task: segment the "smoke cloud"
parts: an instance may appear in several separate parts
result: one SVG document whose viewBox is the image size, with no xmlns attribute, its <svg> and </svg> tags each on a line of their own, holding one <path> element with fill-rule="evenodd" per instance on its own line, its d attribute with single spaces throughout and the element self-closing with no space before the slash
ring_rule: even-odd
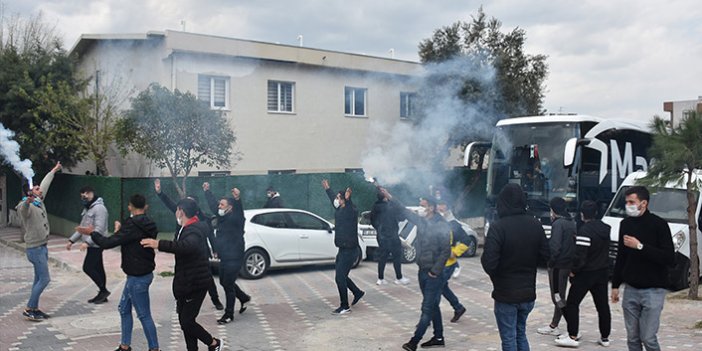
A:
<svg viewBox="0 0 702 351">
<path fill-rule="evenodd" d="M 367 177 L 374 177 L 383 185 L 406 184 L 415 189 L 425 189 L 430 185 L 437 185 L 442 182 L 450 149 L 467 140 L 477 140 L 488 141 L 492 139 L 495 124 L 499 117 L 498 109 L 499 97 L 496 81 L 496 69 L 487 61 L 476 55 L 469 57 L 463 56 L 446 62 L 426 65 L 424 74 L 416 79 L 413 85 L 417 87 L 417 94 L 415 115 L 408 120 L 397 122 L 392 125 L 377 123 L 371 125 L 366 148 L 362 161 L 362 165 Z"/>
<path fill-rule="evenodd" d="M 20 147 L 18 143 L 12 139 L 15 134 L 13 131 L 6 129 L 0 122 L 0 154 L 6 163 L 13 167 L 18 172 L 28 179 L 30 188 L 32 187 L 32 179 L 34 176 L 34 172 L 32 169 L 32 163 L 29 159 L 22 160 L 19 155 Z"/>
</svg>

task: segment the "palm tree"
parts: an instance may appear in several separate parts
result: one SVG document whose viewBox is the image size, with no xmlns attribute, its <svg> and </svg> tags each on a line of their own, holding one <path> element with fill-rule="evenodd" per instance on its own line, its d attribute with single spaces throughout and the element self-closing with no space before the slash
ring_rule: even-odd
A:
<svg viewBox="0 0 702 351">
<path fill-rule="evenodd" d="M 653 143 L 649 152 L 654 161 L 648 171 L 648 175 L 644 180 L 645 184 L 656 186 L 663 186 L 667 183 L 674 182 L 680 185 L 685 184 L 687 192 L 688 206 L 687 210 L 688 218 L 690 250 L 690 287 L 688 295 L 689 299 L 698 299 L 698 290 L 700 273 L 699 264 L 697 233 L 697 220 L 695 213 L 697 206 L 698 194 L 702 180 L 702 113 L 692 111 L 685 116 L 679 125 L 671 127 L 667 121 L 655 115 L 651 127 L 653 134 Z"/>
</svg>

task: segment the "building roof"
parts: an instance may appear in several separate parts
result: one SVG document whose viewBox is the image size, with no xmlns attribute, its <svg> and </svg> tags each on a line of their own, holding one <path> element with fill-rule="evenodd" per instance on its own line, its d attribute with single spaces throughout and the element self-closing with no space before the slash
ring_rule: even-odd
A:
<svg viewBox="0 0 702 351">
<path fill-rule="evenodd" d="M 121 41 L 145 41 L 163 42 L 166 52 L 166 56 L 176 53 L 213 55 L 257 59 L 304 64 L 334 68 L 386 73 L 412 76 L 421 74 L 423 70 L 422 65 L 417 62 L 359 54 L 282 44 L 177 31 L 168 30 L 164 32 L 152 31 L 146 33 L 126 34 L 83 34 L 70 50 L 70 54 L 81 56 L 98 42 Z"/>
</svg>

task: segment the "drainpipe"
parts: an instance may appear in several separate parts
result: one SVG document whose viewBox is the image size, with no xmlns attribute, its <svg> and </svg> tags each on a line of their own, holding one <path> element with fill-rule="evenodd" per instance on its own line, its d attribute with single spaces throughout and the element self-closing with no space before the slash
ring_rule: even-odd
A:
<svg viewBox="0 0 702 351">
<path fill-rule="evenodd" d="M 176 71 L 177 73 L 176 66 L 176 56 L 174 51 L 171 55 L 172 66 L 171 79 L 171 90 L 174 91 L 175 91 L 176 87 Z"/>
</svg>

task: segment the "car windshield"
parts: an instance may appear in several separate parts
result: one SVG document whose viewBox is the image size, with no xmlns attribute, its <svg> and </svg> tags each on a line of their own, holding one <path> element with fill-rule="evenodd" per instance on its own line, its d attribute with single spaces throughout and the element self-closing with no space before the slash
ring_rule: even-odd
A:
<svg viewBox="0 0 702 351">
<path fill-rule="evenodd" d="M 671 223 L 678 223 L 685 224 L 688 222 L 687 215 L 687 205 L 688 203 L 686 189 L 660 188 L 652 191 L 650 195 L 649 210 L 667 221 Z M 627 217 L 625 207 L 625 191 L 631 186 L 623 186 L 618 191 L 610 207 L 604 215 L 618 218 L 623 218 Z M 695 192 L 695 198 L 699 194 Z"/>
</svg>

